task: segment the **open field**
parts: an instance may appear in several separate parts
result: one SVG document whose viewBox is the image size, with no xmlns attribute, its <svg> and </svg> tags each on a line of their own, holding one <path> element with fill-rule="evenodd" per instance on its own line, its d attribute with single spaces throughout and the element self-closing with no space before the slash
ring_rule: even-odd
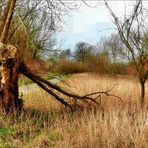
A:
<svg viewBox="0 0 148 148">
<path fill-rule="evenodd" d="M 56 102 L 54 100 L 51 96 L 47 95 L 46 93 L 39 89 L 34 90 L 33 92 L 23 96 L 24 100 L 25 110 L 20 117 L 16 117 L 16 119 L 3 116 L 0 117 L 0 147 L 22 147 L 31 148 L 38 147 L 43 148 L 41 147 L 66 148 L 109 148 L 113 147 L 118 148 L 127 148 L 125 147 L 134 148 L 139 148 L 148 147 L 148 112 L 147 105 L 142 111 L 138 105 L 138 100 L 140 93 L 140 86 L 137 79 L 135 78 L 125 76 L 125 77 L 120 76 L 114 77 L 104 76 L 100 76 L 93 74 L 77 74 L 70 77 L 65 83 L 60 83 L 61 86 L 74 92 L 81 95 L 88 93 L 99 91 L 104 91 L 108 90 L 114 86 L 114 89 L 110 93 L 118 96 L 123 100 L 113 97 L 101 96 L 103 97 L 97 101 L 103 106 L 103 111 L 99 106 L 95 109 L 91 109 L 87 108 L 82 111 L 70 112 L 65 109 Z M 148 99 L 147 88 L 147 83 L 146 86 L 146 100 Z"/>
</svg>

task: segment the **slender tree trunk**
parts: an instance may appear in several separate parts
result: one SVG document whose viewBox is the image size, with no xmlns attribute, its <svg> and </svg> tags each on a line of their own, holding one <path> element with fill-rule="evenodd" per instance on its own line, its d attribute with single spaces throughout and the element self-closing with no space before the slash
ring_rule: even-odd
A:
<svg viewBox="0 0 148 148">
<path fill-rule="evenodd" d="M 143 108 L 145 103 L 144 99 L 145 97 L 145 81 L 141 80 L 140 82 L 141 90 L 141 95 L 140 100 L 141 108 Z"/>
<path fill-rule="evenodd" d="M 7 18 L 7 16 L 11 2 L 10 0 L 7 2 L 7 6 L 6 6 L 3 14 L 1 20 L 2 18 L 2 21 L 0 25 L 0 31 L 2 32 Z M 2 10 L 1 9 L 1 11 L 2 11 Z"/>
<path fill-rule="evenodd" d="M 2 30 L 0 38 L 0 42 L 2 43 L 6 43 L 6 42 L 8 35 L 11 22 L 13 14 L 14 8 L 15 8 L 16 0 L 8 0 L 7 5 L 5 9 L 5 12 L 3 18 L 4 18 L 2 26 Z"/>
</svg>

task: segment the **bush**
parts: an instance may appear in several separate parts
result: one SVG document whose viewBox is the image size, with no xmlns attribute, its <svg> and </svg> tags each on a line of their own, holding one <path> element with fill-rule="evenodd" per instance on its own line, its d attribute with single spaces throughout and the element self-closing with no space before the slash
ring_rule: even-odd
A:
<svg viewBox="0 0 148 148">
<path fill-rule="evenodd" d="M 109 61 L 103 58 L 95 57 L 96 56 L 92 57 L 92 58 L 88 60 L 86 64 L 87 64 L 87 68 L 88 72 L 97 73 L 102 74 L 106 74 L 111 73 L 111 65 Z"/>
<path fill-rule="evenodd" d="M 113 63 L 106 59 L 102 57 L 93 57 L 93 58 L 88 61 L 87 60 L 87 65 L 89 72 L 103 74 L 127 74 L 126 68 L 127 70 L 127 64 L 121 63 Z"/>
<path fill-rule="evenodd" d="M 28 59 L 28 61 L 26 63 L 27 67 L 32 71 L 36 73 L 36 72 L 39 73 L 43 73 L 47 71 L 48 70 L 46 66 L 45 62 L 38 60 L 32 59 Z"/>
<path fill-rule="evenodd" d="M 87 72 L 87 68 L 85 64 L 81 63 L 77 63 L 69 61 L 65 61 L 58 63 L 52 67 L 51 72 L 62 73 L 63 74 L 67 74 L 80 73 Z"/>
<path fill-rule="evenodd" d="M 82 62 L 64 61 L 62 61 L 55 63 L 50 64 L 49 68 L 48 68 L 50 72 L 65 74 L 69 74 L 78 73 L 88 72 L 102 74 L 119 74 L 123 75 L 130 74 L 132 75 L 136 73 L 133 70 L 133 66 L 131 66 L 126 63 L 115 63 L 111 62 L 107 59 L 103 57 L 92 56 L 92 57 L 87 60 L 88 61 Z"/>
</svg>

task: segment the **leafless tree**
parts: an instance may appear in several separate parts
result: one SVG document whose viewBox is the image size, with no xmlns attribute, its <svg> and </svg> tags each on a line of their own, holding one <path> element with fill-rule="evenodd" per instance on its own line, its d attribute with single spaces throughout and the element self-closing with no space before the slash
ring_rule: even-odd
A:
<svg viewBox="0 0 148 148">
<path fill-rule="evenodd" d="M 142 108 L 144 106 L 145 90 L 145 83 L 148 77 L 148 52 L 147 47 L 148 49 L 148 45 L 147 41 L 148 37 L 147 31 L 148 27 L 146 23 L 147 15 L 147 13 L 144 8 L 142 0 L 136 0 L 132 11 L 130 15 L 126 15 L 126 12 L 125 12 L 123 20 L 116 15 L 113 11 L 109 5 L 109 4 L 106 0 L 105 3 L 106 7 L 110 13 L 118 30 L 121 40 L 122 40 L 126 47 L 128 52 L 128 59 L 133 62 L 135 69 L 137 72 L 138 77 L 140 82 L 141 88 L 141 92 L 140 103 Z"/>
<path fill-rule="evenodd" d="M 126 48 L 125 46 L 120 38 L 121 37 L 117 34 L 111 34 L 111 36 L 110 36 L 104 40 L 104 49 L 108 51 L 109 53 L 110 58 L 111 62 L 116 62 L 114 63 L 119 62 L 127 62 L 128 58 L 127 60 L 126 53 Z"/>
<path fill-rule="evenodd" d="M 76 44 L 75 51 L 75 57 L 77 61 L 84 62 L 86 59 L 87 61 L 87 59 L 91 54 L 91 53 L 93 46 L 92 46 L 89 44 L 84 42 L 80 42 Z"/>
</svg>

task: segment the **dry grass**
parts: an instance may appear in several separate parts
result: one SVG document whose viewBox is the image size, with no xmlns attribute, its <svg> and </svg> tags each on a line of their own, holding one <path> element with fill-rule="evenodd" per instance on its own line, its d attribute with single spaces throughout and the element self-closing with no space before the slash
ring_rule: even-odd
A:
<svg viewBox="0 0 148 148">
<path fill-rule="evenodd" d="M 147 107 L 141 111 L 138 106 L 139 90 L 139 86 L 138 82 L 135 78 L 123 77 L 118 77 L 101 76 L 89 74 L 78 74 L 72 76 L 67 82 L 66 84 L 60 84 L 65 88 L 82 95 L 90 92 L 107 90 L 116 85 L 112 92 L 112 93 L 117 95 L 121 97 L 124 102 L 124 106 L 120 100 L 116 98 L 103 96 L 101 100 L 99 100 L 104 110 L 96 109 L 87 110 L 79 111 L 72 113 L 65 110 L 50 96 L 43 92 L 37 89 L 36 91 L 28 95 L 24 96 L 25 101 L 25 105 L 26 111 L 24 111 L 20 117 L 13 118 L 2 116 L 0 116 L 0 147 L 22 147 L 31 148 L 38 147 L 43 148 L 45 147 L 62 148 L 127 148 L 125 147 L 134 148 L 139 148 L 148 147 L 148 122 Z M 146 100 L 148 97 L 146 93 L 146 95 Z M 147 84 L 146 87 L 147 90 Z"/>
</svg>

